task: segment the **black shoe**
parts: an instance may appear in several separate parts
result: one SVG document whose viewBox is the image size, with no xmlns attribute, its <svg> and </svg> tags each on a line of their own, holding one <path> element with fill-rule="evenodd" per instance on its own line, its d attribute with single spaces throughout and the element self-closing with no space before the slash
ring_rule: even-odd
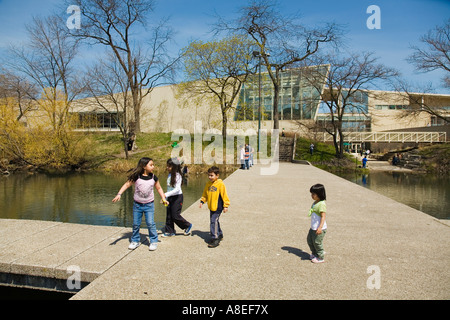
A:
<svg viewBox="0 0 450 320">
<path fill-rule="evenodd" d="M 218 246 L 219 246 L 220 242 L 220 240 L 218 239 L 213 239 L 208 245 L 209 248 L 214 248 Z"/>
<path fill-rule="evenodd" d="M 218 238 L 219 241 L 222 241 L 223 239 L 223 235 L 219 235 Z"/>
</svg>

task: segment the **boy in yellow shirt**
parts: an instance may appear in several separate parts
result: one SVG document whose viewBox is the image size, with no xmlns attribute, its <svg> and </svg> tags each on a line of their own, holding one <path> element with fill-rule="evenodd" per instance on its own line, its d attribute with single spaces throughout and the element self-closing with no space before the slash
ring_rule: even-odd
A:
<svg viewBox="0 0 450 320">
<path fill-rule="evenodd" d="M 200 202 L 200 209 L 205 202 L 208 202 L 208 207 L 210 211 L 210 230 L 212 238 L 207 247 L 213 248 L 218 246 L 223 238 L 223 233 L 220 227 L 219 219 L 222 212 L 227 212 L 230 204 L 225 185 L 221 179 L 219 179 L 219 168 L 215 166 L 208 169 L 208 177 L 210 181 L 206 185 L 203 192 Z"/>
</svg>

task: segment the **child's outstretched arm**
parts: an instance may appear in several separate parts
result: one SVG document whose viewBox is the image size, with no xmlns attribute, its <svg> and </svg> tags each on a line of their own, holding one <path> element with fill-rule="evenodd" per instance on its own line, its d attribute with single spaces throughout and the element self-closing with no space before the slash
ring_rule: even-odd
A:
<svg viewBox="0 0 450 320">
<path fill-rule="evenodd" d="M 120 200 L 122 193 L 132 185 L 133 185 L 133 182 L 129 180 L 120 188 L 120 189 L 118 193 L 114 199 L 111 201 L 115 203 L 116 202 Z"/>
<path fill-rule="evenodd" d="M 168 205 L 169 203 L 166 199 L 165 195 L 161 186 L 158 180 L 155 184 L 155 187 L 161 197 L 162 200 L 164 204 Z"/>
</svg>

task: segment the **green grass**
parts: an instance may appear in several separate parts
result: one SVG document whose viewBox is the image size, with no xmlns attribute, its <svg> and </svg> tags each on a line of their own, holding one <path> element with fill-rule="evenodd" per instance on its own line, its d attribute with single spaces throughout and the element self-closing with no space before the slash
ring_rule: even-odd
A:
<svg viewBox="0 0 450 320">
<path fill-rule="evenodd" d="M 300 137 L 296 141 L 295 160 L 304 160 L 309 161 L 312 165 L 331 172 L 351 171 L 358 170 L 367 171 L 369 170 L 358 168 L 362 165 L 358 160 L 355 164 L 356 159 L 344 152 L 344 158 L 338 159 L 333 145 Z M 314 143 L 314 150 L 312 156 L 310 153 L 310 144 Z"/>
</svg>

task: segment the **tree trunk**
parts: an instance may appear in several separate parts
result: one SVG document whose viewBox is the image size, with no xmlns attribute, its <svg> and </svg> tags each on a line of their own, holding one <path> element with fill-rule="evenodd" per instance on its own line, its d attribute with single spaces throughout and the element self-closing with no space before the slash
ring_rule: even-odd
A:
<svg viewBox="0 0 450 320">
<path fill-rule="evenodd" d="M 279 112 L 278 108 L 279 98 L 279 86 L 277 82 L 276 86 L 274 83 L 274 95 L 273 100 L 274 98 L 273 105 L 273 129 L 279 129 Z"/>
</svg>

